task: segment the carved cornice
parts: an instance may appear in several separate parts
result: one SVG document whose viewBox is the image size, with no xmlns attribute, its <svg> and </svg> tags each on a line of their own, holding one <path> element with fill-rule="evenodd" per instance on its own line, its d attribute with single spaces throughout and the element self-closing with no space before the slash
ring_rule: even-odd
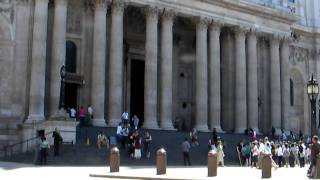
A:
<svg viewBox="0 0 320 180">
<path fill-rule="evenodd" d="M 143 10 L 147 17 L 154 18 L 158 18 L 159 12 L 159 8 L 155 6 L 146 6 Z"/>
<path fill-rule="evenodd" d="M 126 2 L 125 4 L 124 0 L 113 0 L 111 5 L 112 13 L 123 13 L 126 6 Z"/>
</svg>

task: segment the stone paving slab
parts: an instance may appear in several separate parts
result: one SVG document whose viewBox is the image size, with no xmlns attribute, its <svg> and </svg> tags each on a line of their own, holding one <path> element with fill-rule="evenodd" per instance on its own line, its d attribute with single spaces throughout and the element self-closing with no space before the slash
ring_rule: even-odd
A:
<svg viewBox="0 0 320 180">
<path fill-rule="evenodd" d="M 88 167 L 68 167 L 40 166 L 36 166 L 28 164 L 0 162 L 0 179 L 3 180 L 21 179 L 21 178 L 34 180 L 53 179 L 75 179 L 79 180 L 88 179 L 98 179 L 102 180 L 107 179 L 148 179 L 153 180 L 157 179 L 170 180 L 176 179 L 177 180 L 199 180 L 222 179 L 261 179 L 261 170 L 248 167 L 222 167 L 218 168 L 218 177 L 207 177 L 207 168 L 202 166 L 194 167 L 171 166 L 167 168 L 167 175 L 156 175 L 156 168 L 148 166 L 138 167 L 139 166 L 131 167 L 120 167 L 120 173 L 110 173 L 109 167 L 96 167 L 92 166 Z M 272 179 L 284 179 L 299 180 L 308 179 L 306 176 L 307 168 L 281 168 L 272 171 Z"/>
</svg>

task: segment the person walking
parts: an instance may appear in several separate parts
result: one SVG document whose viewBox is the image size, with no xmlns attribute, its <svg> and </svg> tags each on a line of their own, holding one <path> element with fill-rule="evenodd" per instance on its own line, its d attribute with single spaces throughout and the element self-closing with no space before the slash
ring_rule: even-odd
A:
<svg viewBox="0 0 320 180">
<path fill-rule="evenodd" d="M 137 130 L 139 125 L 139 118 L 136 116 L 138 115 L 134 115 L 132 118 L 133 126 L 134 124 L 134 129 Z"/>
<path fill-rule="evenodd" d="M 184 142 L 182 143 L 182 147 L 183 155 L 184 165 L 187 166 L 187 165 L 191 166 L 190 158 L 189 151 L 190 153 L 190 149 L 191 147 L 189 141 L 188 143 L 188 138 L 185 138 Z"/>
<path fill-rule="evenodd" d="M 313 136 L 312 140 L 312 144 L 310 150 L 311 148 L 311 160 L 310 165 L 308 171 L 308 177 L 313 178 L 314 176 L 314 167 L 316 167 L 317 159 L 317 155 L 319 154 L 320 150 L 320 145 L 318 141 L 319 141 L 318 136 Z"/>
<path fill-rule="evenodd" d="M 56 127 L 55 130 L 52 135 L 52 136 L 54 139 L 54 156 L 58 156 L 59 154 L 59 147 L 62 142 L 62 138 L 58 129 Z"/>
<path fill-rule="evenodd" d="M 145 132 L 144 143 L 144 153 L 145 153 L 147 158 L 150 158 L 150 144 L 152 140 L 152 138 L 149 132 L 147 131 Z"/>
</svg>

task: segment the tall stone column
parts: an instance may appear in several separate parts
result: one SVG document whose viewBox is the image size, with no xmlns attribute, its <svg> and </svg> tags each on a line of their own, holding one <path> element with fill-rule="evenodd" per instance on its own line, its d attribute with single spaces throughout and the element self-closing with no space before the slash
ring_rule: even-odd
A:
<svg viewBox="0 0 320 180">
<path fill-rule="evenodd" d="M 123 102 L 123 93 L 122 95 L 123 89 L 123 22 L 124 4 L 123 0 L 119 0 L 117 1 L 113 1 L 111 9 L 112 9 L 111 35 L 110 50 L 110 54 L 109 77 L 109 104 L 108 108 L 109 112 L 109 125 L 113 126 L 117 126 L 120 121 L 121 117 Z"/>
<path fill-rule="evenodd" d="M 279 47 L 279 38 L 277 35 L 273 35 L 271 36 L 270 37 L 271 58 L 270 67 L 270 88 L 271 106 L 270 104 L 271 110 L 271 125 L 275 128 L 281 128 L 281 93 L 280 72 L 280 68 Z"/>
<path fill-rule="evenodd" d="M 235 29 L 235 83 L 235 132 L 238 133 L 243 133 L 246 128 L 247 130 L 247 106 L 246 85 L 246 56 L 245 45 L 246 34 L 247 30 L 242 28 L 243 27 L 239 27 Z"/>
<path fill-rule="evenodd" d="M 105 74 L 106 52 L 106 22 L 107 4 L 107 0 L 95 0 L 94 24 L 94 32 L 93 49 L 92 72 L 92 79 L 91 104 L 94 109 L 94 114 L 93 125 L 98 126 L 104 126 L 106 125 L 104 117 L 104 113 L 105 91 Z"/>
<path fill-rule="evenodd" d="M 290 103 L 290 86 L 289 67 L 290 66 L 289 59 L 289 40 L 286 36 L 282 41 L 280 50 L 281 54 L 281 80 L 281 111 L 282 126 L 283 128 L 288 130 L 290 128 L 288 119 Z"/>
<path fill-rule="evenodd" d="M 210 106 L 209 112 L 209 116 L 211 127 L 216 129 L 217 132 L 222 132 L 221 127 L 220 121 L 221 119 L 221 91 L 220 72 L 221 74 L 220 68 L 220 41 L 221 23 L 217 22 L 218 21 L 214 21 L 210 24 L 209 31 L 209 79 L 209 108 Z"/>
<path fill-rule="evenodd" d="M 52 57 L 51 64 L 50 93 L 50 113 L 51 117 L 55 117 L 59 116 L 58 112 L 59 104 L 61 80 L 60 73 L 60 68 L 65 64 L 66 50 L 66 28 L 67 14 L 67 10 L 68 0 L 55 0 L 54 3 L 55 7 L 54 12 L 54 19 L 53 34 Z"/>
<path fill-rule="evenodd" d="M 44 106 L 45 84 L 45 70 L 46 54 L 47 32 L 48 7 L 48 0 L 35 0 L 34 17 L 33 37 L 32 48 L 32 61 L 31 70 L 30 89 L 29 110 L 29 114 L 27 122 L 37 121 L 44 120 Z"/>
<path fill-rule="evenodd" d="M 207 37 L 208 23 L 208 19 L 204 18 L 199 18 L 196 23 L 196 103 L 195 122 L 196 120 L 195 127 L 200 131 L 208 131 L 208 83 L 207 50 Z"/>
<path fill-rule="evenodd" d="M 172 85 L 173 75 L 172 68 L 173 64 L 172 60 L 173 42 L 173 30 L 172 32 L 173 25 L 173 21 L 174 13 L 172 10 L 168 10 L 166 9 L 163 14 L 161 24 L 162 22 L 161 41 L 161 92 L 160 116 L 161 128 L 170 130 L 173 129 L 172 118 L 172 107 L 173 109 L 172 102 L 172 95 L 173 89 L 172 90 L 173 83 Z"/>
<path fill-rule="evenodd" d="M 247 101 L 248 107 L 247 111 L 248 121 L 248 127 L 251 128 L 257 132 L 258 132 L 258 72 L 257 74 L 258 69 L 257 48 L 257 39 L 255 30 L 251 30 L 247 37 L 248 52 L 247 73 Z"/>
<path fill-rule="evenodd" d="M 145 79 L 144 102 L 144 122 L 143 127 L 153 129 L 158 128 L 157 119 L 157 65 L 158 61 L 157 57 L 158 49 L 158 38 L 157 40 L 158 34 L 158 8 L 154 7 L 148 7 L 145 9 L 146 13 L 146 33 L 145 56 Z"/>
</svg>

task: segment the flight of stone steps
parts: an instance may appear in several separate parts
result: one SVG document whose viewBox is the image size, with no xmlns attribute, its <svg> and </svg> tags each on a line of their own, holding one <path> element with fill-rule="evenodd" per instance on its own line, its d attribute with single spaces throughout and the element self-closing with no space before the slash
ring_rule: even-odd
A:
<svg viewBox="0 0 320 180">
<path fill-rule="evenodd" d="M 100 131 L 104 132 L 107 136 L 115 136 L 116 128 L 86 127 L 78 127 L 76 140 L 77 144 L 73 145 L 69 144 L 63 144 L 61 148 L 60 156 L 57 157 L 53 156 L 53 148 L 50 149 L 48 160 L 48 165 L 55 165 L 90 166 L 104 166 L 108 165 L 109 151 L 105 146 L 99 150 L 96 146 L 96 139 L 97 135 Z M 143 157 L 142 159 L 138 160 L 133 159 L 128 156 L 127 150 L 120 147 L 121 157 L 121 165 L 135 166 L 154 165 L 156 159 L 155 155 L 157 150 L 160 146 L 164 146 L 167 151 L 168 160 L 167 161 L 168 165 L 183 165 L 183 159 L 181 149 L 181 144 L 185 137 L 189 137 L 189 133 L 184 132 L 157 130 L 147 130 L 152 134 L 151 155 L 150 159 Z M 236 151 L 236 144 L 242 139 L 250 140 L 248 136 L 239 134 L 219 134 L 225 143 L 225 165 L 238 165 L 238 157 Z M 207 165 L 208 141 L 211 137 L 211 133 L 200 133 L 198 135 L 200 146 L 192 148 L 190 154 L 192 165 L 203 166 Z M 12 156 L 11 159 L 6 159 L 10 161 L 28 163 L 33 163 L 34 159 L 34 151 Z M 145 130 L 142 129 L 142 135 Z"/>
</svg>

